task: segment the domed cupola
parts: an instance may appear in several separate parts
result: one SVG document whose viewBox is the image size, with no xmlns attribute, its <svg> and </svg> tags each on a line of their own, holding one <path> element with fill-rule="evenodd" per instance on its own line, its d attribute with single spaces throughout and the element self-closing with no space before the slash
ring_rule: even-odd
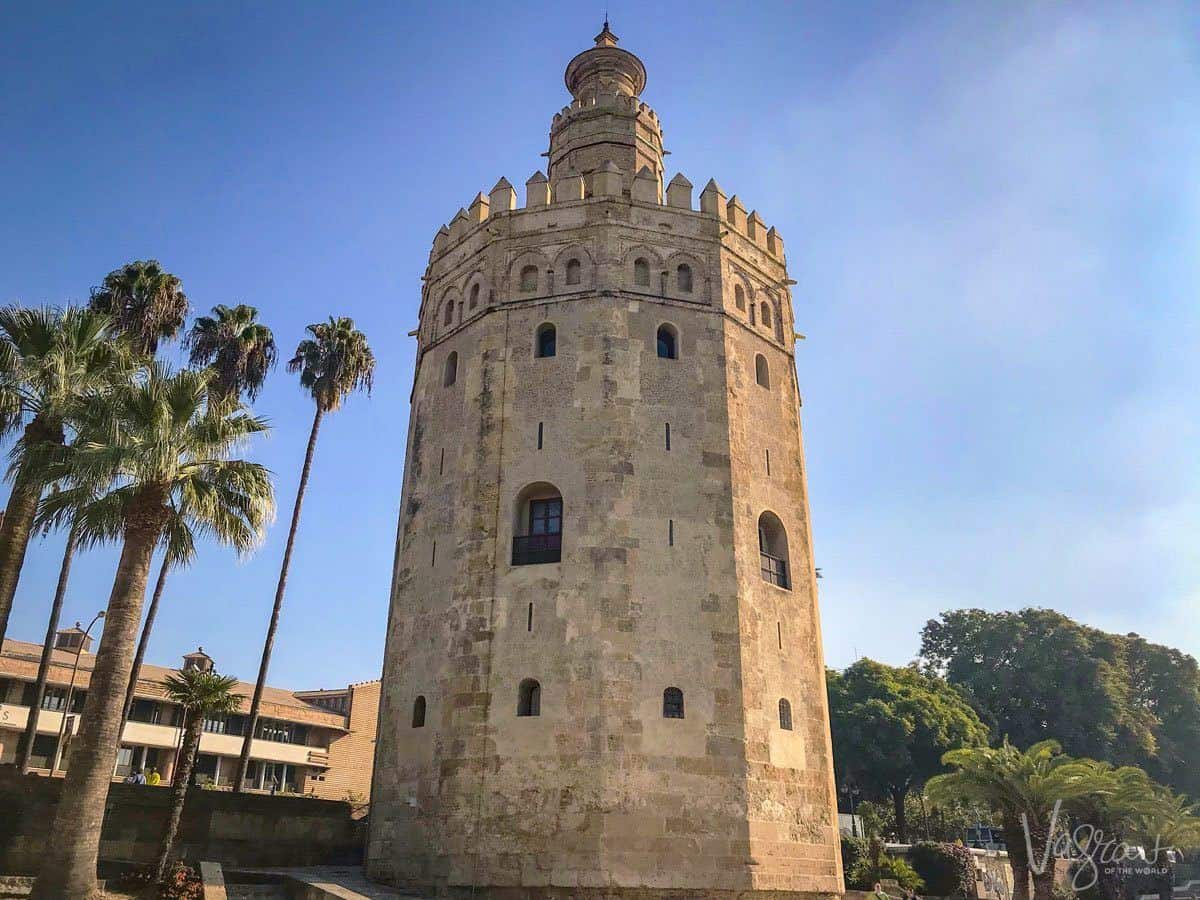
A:
<svg viewBox="0 0 1200 900">
<path fill-rule="evenodd" d="M 621 171 L 624 193 L 629 196 L 635 175 L 643 168 L 648 168 L 657 181 L 660 198 L 664 175 L 662 130 L 655 112 L 639 99 L 647 81 L 646 68 L 637 56 L 617 46 L 618 40 L 605 20 L 603 30 L 594 38 L 595 46 L 575 56 L 565 70 L 564 81 L 574 100 L 553 118 L 550 134 L 548 179 L 554 182 L 558 173 L 573 170 L 586 178 L 606 161 L 610 161 Z"/>
</svg>

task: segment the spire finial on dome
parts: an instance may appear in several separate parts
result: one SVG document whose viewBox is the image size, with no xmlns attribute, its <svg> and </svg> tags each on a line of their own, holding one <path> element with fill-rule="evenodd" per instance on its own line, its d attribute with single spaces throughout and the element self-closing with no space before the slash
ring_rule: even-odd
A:
<svg viewBox="0 0 1200 900">
<path fill-rule="evenodd" d="M 602 30 L 594 39 L 595 45 L 599 47 L 614 46 L 618 43 L 618 38 L 614 35 L 610 29 L 608 18 L 606 13 Z"/>
</svg>

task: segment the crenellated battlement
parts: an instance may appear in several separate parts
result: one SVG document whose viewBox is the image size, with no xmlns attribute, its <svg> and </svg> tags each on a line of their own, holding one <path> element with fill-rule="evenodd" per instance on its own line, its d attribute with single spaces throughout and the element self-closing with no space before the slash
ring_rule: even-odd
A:
<svg viewBox="0 0 1200 900">
<path fill-rule="evenodd" d="M 459 208 L 448 224 L 440 226 L 433 239 L 430 257 L 431 262 L 457 246 L 490 218 L 536 211 L 543 212 L 548 208 L 600 200 L 611 202 L 653 205 L 673 210 L 693 212 L 716 219 L 725 227 L 722 236 L 733 233 L 741 236 L 782 264 L 786 263 L 783 240 L 775 226 L 768 226 L 757 210 L 747 212 L 738 195 L 727 196 L 714 179 L 710 179 L 699 196 L 698 207 L 693 202 L 693 184 L 680 172 L 667 185 L 665 192 L 660 191 L 657 176 L 645 166 L 633 176 L 631 190 L 624 190 L 627 174 L 609 159 L 588 175 L 569 169 L 559 172 L 552 182 L 541 169 L 534 172 L 525 182 L 524 203 L 519 205 L 517 192 L 510 181 L 502 176 L 489 193 L 478 192 L 468 207 Z"/>
</svg>

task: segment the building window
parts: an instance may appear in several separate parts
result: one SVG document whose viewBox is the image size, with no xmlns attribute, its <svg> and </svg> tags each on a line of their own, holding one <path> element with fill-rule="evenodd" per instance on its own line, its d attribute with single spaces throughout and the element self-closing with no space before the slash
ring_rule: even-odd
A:
<svg viewBox="0 0 1200 900">
<path fill-rule="evenodd" d="M 758 524 L 758 533 L 760 549 L 761 573 L 763 580 L 785 589 L 791 589 L 788 570 L 788 551 L 786 534 L 778 517 L 770 512 L 763 512 L 760 516 Z"/>
<path fill-rule="evenodd" d="M 780 728 L 789 731 L 793 730 L 791 706 L 788 700 L 780 698 L 778 705 Z"/>
<path fill-rule="evenodd" d="M 263 740 L 279 743 L 299 744 L 304 745 L 307 739 L 307 727 L 299 724 L 270 719 L 260 719 L 258 726 L 256 737 Z"/>
<path fill-rule="evenodd" d="M 638 258 L 634 264 L 634 285 L 641 287 L 650 287 L 650 271 L 649 262 L 644 258 Z"/>
<path fill-rule="evenodd" d="M 453 301 L 448 301 L 445 306 L 443 316 L 443 325 L 447 326 L 451 325 L 453 321 L 454 309 L 455 305 Z"/>
<path fill-rule="evenodd" d="M 539 326 L 536 335 L 536 357 L 541 358 L 547 358 L 556 356 L 556 327 L 552 324 L 547 323 Z"/>
<path fill-rule="evenodd" d="M 693 289 L 693 280 L 691 267 L 686 264 L 682 264 L 677 267 L 676 274 L 676 279 L 677 289 L 683 293 L 691 293 Z"/>
<path fill-rule="evenodd" d="M 677 334 L 674 328 L 669 325 L 661 325 L 657 332 L 657 357 L 667 359 L 677 359 Z"/>
<path fill-rule="evenodd" d="M 426 700 L 424 696 L 418 696 L 414 703 L 412 717 L 412 728 L 421 728 L 425 726 L 426 708 Z"/>
<path fill-rule="evenodd" d="M 683 693 L 679 688 L 673 687 L 668 687 L 663 694 L 663 718 L 680 719 L 684 719 L 684 702 Z"/>
<path fill-rule="evenodd" d="M 65 688 L 46 685 L 44 688 L 41 705 L 42 710 L 59 711 L 64 710 L 66 705 L 66 694 L 67 692 Z M 30 701 L 25 705 L 32 706 L 32 695 Z M 31 685 L 30 688 L 35 688 L 35 685 Z"/>
<path fill-rule="evenodd" d="M 458 359 L 458 355 L 456 351 L 452 351 L 446 358 L 444 369 L 443 386 L 450 386 L 455 384 L 457 376 Z"/>
<path fill-rule="evenodd" d="M 524 293 L 531 293 L 537 291 L 538 277 L 538 270 L 536 266 L 528 265 L 521 270 L 520 277 L 520 290 Z"/>
<path fill-rule="evenodd" d="M 745 311 L 746 307 L 745 291 L 741 285 L 735 285 L 735 304 L 737 309 L 741 311 Z"/>
<path fill-rule="evenodd" d="M 550 485 L 542 483 L 527 487 L 518 498 L 513 543 L 512 562 L 513 566 L 560 562 L 561 558 L 563 514 L 563 500 L 557 489 Z"/>
<path fill-rule="evenodd" d="M 572 259 L 567 263 L 566 272 L 566 285 L 581 285 L 581 271 L 582 267 L 579 259 Z"/>
<path fill-rule="evenodd" d="M 769 369 L 767 361 L 762 354 L 756 354 L 755 361 L 755 369 L 756 381 L 759 386 L 766 388 L 770 388 Z"/>
<path fill-rule="evenodd" d="M 474 310 L 478 304 L 480 289 L 480 285 L 478 284 L 473 285 L 470 291 L 469 298 L 469 309 Z"/>
<path fill-rule="evenodd" d="M 159 704 L 151 700 L 136 698 L 130 708 L 129 720 L 137 722 L 152 724 L 159 724 L 162 717 L 162 712 Z"/>
<path fill-rule="evenodd" d="M 518 709 L 516 714 L 520 717 L 535 717 L 540 715 L 540 697 L 541 691 L 539 682 L 534 679 L 524 679 L 519 686 Z"/>
<path fill-rule="evenodd" d="M 771 307 L 764 301 L 760 306 L 760 312 L 761 324 L 765 327 L 769 329 L 772 327 L 772 314 Z"/>
</svg>

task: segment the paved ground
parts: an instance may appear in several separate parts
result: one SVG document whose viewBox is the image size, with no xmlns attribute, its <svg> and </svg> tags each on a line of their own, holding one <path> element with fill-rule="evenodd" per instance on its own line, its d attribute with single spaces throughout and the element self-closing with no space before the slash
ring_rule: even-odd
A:
<svg viewBox="0 0 1200 900">
<path fill-rule="evenodd" d="M 269 887 L 262 885 L 238 885 L 237 880 L 239 871 L 285 876 L 327 891 L 330 897 L 340 900 L 423 900 L 416 895 L 400 893 L 393 889 L 370 882 L 366 878 L 361 867 L 340 867 L 323 866 L 317 867 L 269 868 L 262 869 L 225 871 L 228 898 L 250 898 L 280 896 L 285 894 L 272 894 L 251 889 Z"/>
</svg>

